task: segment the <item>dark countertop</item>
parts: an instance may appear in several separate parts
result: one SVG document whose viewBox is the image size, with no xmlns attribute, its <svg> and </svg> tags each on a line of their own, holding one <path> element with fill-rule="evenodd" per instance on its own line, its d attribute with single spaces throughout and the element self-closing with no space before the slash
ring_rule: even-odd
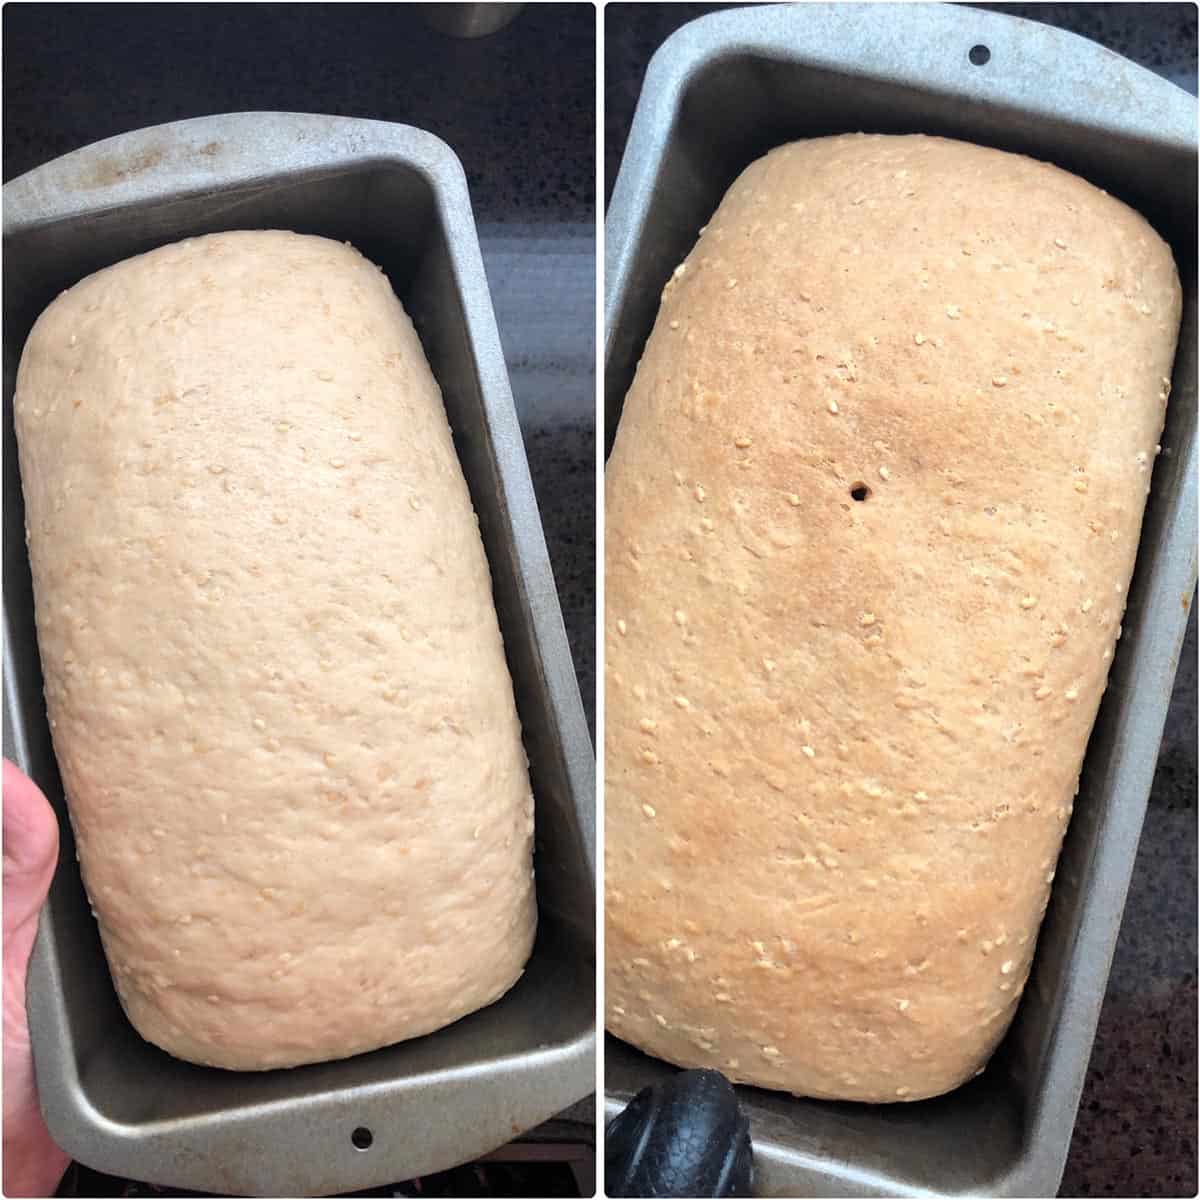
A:
<svg viewBox="0 0 1200 1200">
<path fill-rule="evenodd" d="M 280 110 L 375 118 L 418 126 L 439 136 L 457 152 L 466 172 L 486 270 L 585 709 L 594 730 L 595 666 L 595 11 L 591 4 L 531 4 L 503 31 L 478 40 L 453 39 L 429 28 L 418 4 L 13 4 L 3 8 L 4 180 L 70 151 L 121 132 L 190 117 L 233 111 Z M 562 1166 L 531 1163 L 519 1169 L 492 1165 L 424 1182 L 429 1193 L 539 1194 L 529 1189 L 562 1187 Z M 591 1141 L 595 1103 L 589 1098 L 535 1133 L 542 1141 Z M 88 1171 L 66 1181 L 67 1194 L 156 1194 Z"/>
<path fill-rule="evenodd" d="M 1197 625 L 1195 603 L 1174 690 L 1135 868 L 1060 1194 L 1067 1196 L 1193 1196 L 1197 1187 Z M 1197 9 L 1191 3 L 1075 4 L 980 4 L 979 6 L 1053 24 L 1089 37 L 1163 75 L 1195 95 L 1197 91 Z M 605 198 L 611 193 L 649 57 L 669 34 L 692 18 L 730 6 L 725 4 L 620 4 L 605 9 Z"/>
</svg>

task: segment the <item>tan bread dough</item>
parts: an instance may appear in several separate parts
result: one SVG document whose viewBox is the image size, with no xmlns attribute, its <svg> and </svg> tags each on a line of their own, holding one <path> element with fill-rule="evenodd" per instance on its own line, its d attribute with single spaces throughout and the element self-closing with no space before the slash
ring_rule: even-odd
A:
<svg viewBox="0 0 1200 1200">
<path fill-rule="evenodd" d="M 283 232 L 231 232 L 171 244 L 92 275 L 56 299 L 34 325 L 19 366 L 15 410 L 47 707 L 87 888 L 124 1010 L 141 1035 L 184 1060 L 253 1071 L 347 1056 L 435 1030 L 499 998 L 522 973 L 536 924 L 531 868 L 532 798 L 481 538 L 437 386 L 412 326 L 380 270 L 345 244 Z"/>
<path fill-rule="evenodd" d="M 622 416 L 607 476 L 607 1022 L 615 1034 L 678 1065 L 719 1067 L 734 1079 L 811 1096 L 872 1101 L 912 1100 L 948 1091 L 981 1070 L 1009 1023 L 1022 991 L 1125 602 L 1165 405 L 1182 297 L 1170 250 L 1139 215 L 1077 177 L 1023 157 L 935 138 L 849 135 L 778 147 L 741 174 L 669 286 Z M 850 489 L 861 480 L 872 495 L 856 503 Z"/>
</svg>

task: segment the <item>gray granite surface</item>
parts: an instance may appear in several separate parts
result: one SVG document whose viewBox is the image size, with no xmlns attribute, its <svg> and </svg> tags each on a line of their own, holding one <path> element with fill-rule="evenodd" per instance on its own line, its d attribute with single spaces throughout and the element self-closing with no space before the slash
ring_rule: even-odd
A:
<svg viewBox="0 0 1200 1200">
<path fill-rule="evenodd" d="M 1191 1196 L 1197 1193 L 1197 738 L 1196 617 L 1194 607 L 1175 687 L 1132 882 L 1061 1189 L 1063 1196 Z M 1197 90 L 1197 7 L 1192 3 L 1070 4 L 978 4 L 977 6 L 1041 21 L 1087 36 L 1155 71 L 1195 95 Z M 621 4 L 610 4 L 605 11 L 605 196 L 611 192 L 649 57 L 672 31 L 697 16 L 733 6 L 722 4 Z"/>
</svg>

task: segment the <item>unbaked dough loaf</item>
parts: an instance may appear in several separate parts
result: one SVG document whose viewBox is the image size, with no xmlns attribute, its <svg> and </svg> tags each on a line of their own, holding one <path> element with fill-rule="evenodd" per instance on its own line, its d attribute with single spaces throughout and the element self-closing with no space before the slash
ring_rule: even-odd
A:
<svg viewBox="0 0 1200 1200">
<path fill-rule="evenodd" d="M 530 786 L 482 543 L 438 389 L 412 326 L 380 270 L 345 244 L 283 232 L 231 232 L 168 245 L 90 276 L 56 299 L 34 325 L 19 365 L 15 409 L 46 701 L 86 884 L 124 1010 L 141 1035 L 181 1058 L 230 1069 L 266 1069 L 346 1056 L 435 1030 L 499 998 L 520 975 L 534 936 Z"/>
<path fill-rule="evenodd" d="M 1077 177 L 1021 156 L 935 138 L 853 135 L 781 146 L 742 173 L 670 284 L 625 405 L 607 475 L 606 581 L 607 1022 L 615 1034 L 678 1065 L 718 1067 L 734 1079 L 814 1097 L 910 1101 L 949 1090 L 983 1068 L 1020 999 L 1120 622 L 1164 412 L 1182 299 L 1170 250 L 1138 214 Z"/>
</svg>

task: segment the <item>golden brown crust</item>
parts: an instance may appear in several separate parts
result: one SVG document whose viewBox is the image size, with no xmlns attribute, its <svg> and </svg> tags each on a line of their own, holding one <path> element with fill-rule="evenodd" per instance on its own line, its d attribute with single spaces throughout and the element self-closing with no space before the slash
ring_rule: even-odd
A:
<svg viewBox="0 0 1200 1200">
<path fill-rule="evenodd" d="M 850 135 L 781 146 L 745 170 L 670 283 L 625 406 L 607 476 L 606 880 L 608 1028 L 676 1064 L 716 1066 L 734 1079 L 808 1095 L 876 1101 L 922 1098 L 952 1089 L 982 1067 L 1007 1027 L 1021 993 L 1124 605 L 1165 404 L 1181 305 L 1171 252 L 1140 216 L 1077 177 L 1030 159 L 938 138 Z"/>
</svg>

